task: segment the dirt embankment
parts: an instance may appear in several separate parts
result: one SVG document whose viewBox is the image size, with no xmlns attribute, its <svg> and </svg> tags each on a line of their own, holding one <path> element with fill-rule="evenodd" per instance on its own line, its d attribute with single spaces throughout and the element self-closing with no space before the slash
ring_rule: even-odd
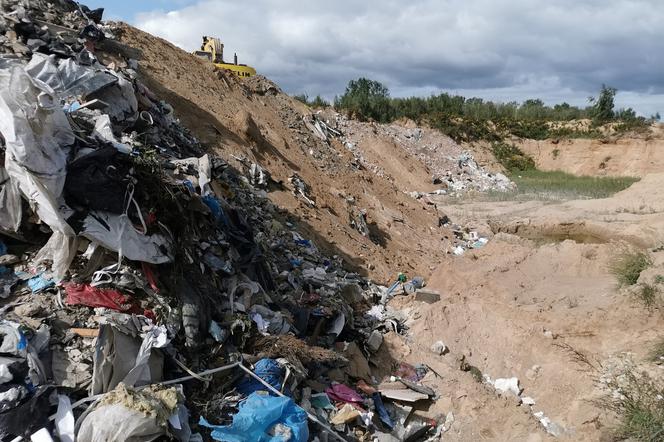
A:
<svg viewBox="0 0 664 442">
<path fill-rule="evenodd" d="M 433 206 L 407 197 L 404 192 L 433 190 L 430 168 L 422 161 L 407 154 L 395 141 L 368 124 L 362 126 L 364 155 L 375 167 L 373 171 L 358 162 L 354 154 L 339 138 L 331 137 L 326 141 L 319 139 L 302 120 L 312 114 L 310 109 L 279 90 L 278 86 L 259 76 L 242 82 L 231 75 L 217 71 L 209 64 L 163 40 L 122 24 L 119 46 L 106 49 L 109 54 L 120 53 L 138 60 L 140 77 L 148 86 L 173 105 L 175 114 L 204 144 L 241 169 L 255 162 L 266 170 L 277 184 L 271 186 L 267 195 L 325 251 L 342 256 L 349 265 L 381 282 L 388 282 L 398 271 L 426 275 L 439 264 L 446 253 L 451 233 L 438 227 L 438 214 Z M 440 133 L 432 131 L 425 139 L 438 138 L 436 145 L 442 146 L 437 154 L 457 156 L 462 149 Z M 296 172 L 310 189 L 308 195 L 317 204 L 313 208 L 302 198 L 293 194 L 289 179 Z M 350 225 L 349 218 L 365 212 L 368 235 L 364 236 Z M 445 151 L 445 146 L 453 146 L 450 152 Z M 456 160 L 450 161 L 457 169 Z M 246 159 L 243 165 L 238 157 Z"/>
<path fill-rule="evenodd" d="M 613 140 L 582 139 L 556 140 L 523 140 L 516 143 L 522 150 L 533 157 L 538 168 L 544 170 L 559 170 L 578 175 L 605 176 L 631 176 L 642 177 L 651 173 L 664 172 L 664 138 L 661 134 L 661 124 L 654 128 L 652 137 L 630 138 L 621 138 Z"/>
<path fill-rule="evenodd" d="M 359 170 L 352 165 L 352 155 L 335 139 L 328 143 L 318 139 L 303 123 L 302 117 L 311 113 L 308 108 L 280 91 L 277 86 L 267 80 L 257 77 L 243 83 L 232 76 L 215 70 L 211 65 L 175 47 L 165 41 L 123 24 L 120 40 L 125 46 L 119 49 L 130 52 L 139 62 L 139 74 L 148 86 L 167 98 L 174 108 L 175 114 L 205 145 L 242 170 L 253 162 L 265 169 L 276 183 L 268 191 L 269 198 L 325 252 L 342 256 L 348 265 L 385 283 L 400 271 L 426 273 L 440 261 L 445 249 L 437 224 L 437 212 L 416 201 L 404 198 L 399 186 L 366 170 Z M 365 209 L 370 235 L 363 236 L 349 224 L 349 211 Z M 317 206 L 312 208 L 304 199 L 293 194 L 289 179 L 296 172 L 310 189 L 308 195 Z M 427 187 L 426 177 L 422 177 L 414 186 Z M 246 159 L 245 165 L 238 162 L 237 157 Z"/>
</svg>

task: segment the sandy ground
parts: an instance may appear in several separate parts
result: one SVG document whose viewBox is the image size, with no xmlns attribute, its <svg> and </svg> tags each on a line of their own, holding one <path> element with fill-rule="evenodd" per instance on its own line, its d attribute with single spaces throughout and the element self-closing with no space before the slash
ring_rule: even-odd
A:
<svg viewBox="0 0 664 442">
<path fill-rule="evenodd" d="M 616 417 L 608 414 L 594 402 L 605 394 L 596 382 L 613 360 L 631 352 L 636 362 L 647 366 L 646 357 L 664 322 L 659 311 L 647 311 L 626 289 L 617 289 L 615 280 L 608 270 L 609 263 L 624 245 L 653 250 L 664 244 L 664 208 L 660 194 L 664 180 L 664 174 L 649 175 L 629 189 L 604 200 L 579 201 L 551 204 L 536 201 L 456 204 L 441 207 L 451 218 L 471 224 L 492 238 L 486 247 L 446 261 L 431 276 L 428 287 L 443 294 L 443 299 L 432 305 L 419 305 L 415 300 L 399 299 L 394 304 L 415 308 L 420 316 L 412 330 L 417 338 L 410 357 L 441 366 L 442 375 L 457 378 L 459 385 L 453 394 L 458 396 L 458 389 L 467 392 L 473 381 L 459 376 L 457 367 L 443 368 L 461 355 L 490 377 L 518 377 L 523 391 L 522 395 L 534 398 L 536 402 L 531 411 L 541 411 L 564 430 L 561 437 L 570 440 L 609 440 Z M 506 411 L 504 404 L 488 397 L 494 394 L 489 391 L 453 401 L 453 409 L 459 410 L 459 421 L 448 436 L 455 440 L 536 440 L 549 437 L 544 431 L 534 432 L 528 423 L 534 420 L 524 405 Z M 664 260 L 663 252 L 652 252 L 656 265 L 642 275 L 642 280 L 652 282 L 652 276 L 664 272 L 660 263 Z M 449 356 L 432 356 L 427 346 L 441 338 L 451 349 Z M 482 397 L 492 413 L 477 407 Z"/>
<path fill-rule="evenodd" d="M 445 204 L 444 200 L 431 204 L 408 197 L 406 191 L 432 191 L 429 168 L 420 160 L 409 156 L 394 142 L 379 136 L 364 138 L 360 146 L 366 159 L 385 173 L 381 175 L 356 165 L 352 154 L 339 141 L 321 142 L 300 121 L 311 112 L 267 82 L 241 83 L 162 40 L 125 26 L 118 46 L 106 49 L 107 58 L 121 52 L 139 60 L 139 78 L 174 105 L 175 113 L 207 147 L 218 152 L 237 168 L 246 167 L 234 157 L 261 164 L 275 181 L 268 194 L 286 216 L 299 225 L 323 251 L 343 257 L 348 265 L 384 284 L 401 271 L 427 276 L 428 288 L 440 292 L 441 300 L 431 305 L 409 297 L 395 297 L 390 306 L 405 310 L 411 319 L 408 336 L 387 335 L 380 353 L 372 362 L 375 375 L 387 374 L 393 362 L 427 363 L 440 377 L 430 372 L 423 382 L 434 387 L 441 398 L 419 414 L 442 419 L 452 411 L 455 421 L 443 439 L 464 441 L 495 440 L 539 441 L 551 438 L 533 413 L 540 411 L 556 424 L 565 440 L 608 440 L 615 417 L 607 414 L 593 401 L 602 394 L 595 382 L 612 360 L 627 351 L 642 362 L 663 323 L 659 311 L 649 312 L 623 290 L 618 290 L 606 267 L 623 244 L 651 250 L 664 244 L 664 173 L 663 140 L 619 140 L 609 145 L 587 140 L 522 143 L 523 149 L 534 156 L 539 167 L 583 174 L 635 175 L 645 177 L 629 189 L 605 200 L 546 203 L 541 201 Z M 451 232 L 437 226 L 440 212 L 490 238 L 488 245 L 455 258 L 448 254 Z M 460 370 L 461 358 L 492 378 L 518 376 L 524 395 L 534 398 L 535 406 L 520 405 L 514 398 L 498 396 L 492 388 L 475 380 L 470 372 Z M 371 235 L 365 238 L 348 224 L 349 199 L 366 212 Z M 295 171 L 309 186 L 317 207 L 311 207 L 293 194 L 287 180 Z M 430 345 L 441 339 L 451 350 L 443 356 L 431 353 Z M 644 278 L 664 272 L 662 251 L 653 253 L 657 265 Z M 489 155 L 479 152 L 474 157 L 485 164 L 493 163 Z M 440 146 L 452 141 L 440 135 Z"/>
</svg>

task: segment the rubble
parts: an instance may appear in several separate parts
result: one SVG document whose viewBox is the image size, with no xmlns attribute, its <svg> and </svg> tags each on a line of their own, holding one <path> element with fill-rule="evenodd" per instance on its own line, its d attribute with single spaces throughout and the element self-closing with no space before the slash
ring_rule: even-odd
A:
<svg viewBox="0 0 664 442">
<path fill-rule="evenodd" d="M 314 135 L 325 140 L 332 136 L 338 137 L 344 146 L 353 154 L 356 163 L 380 176 L 386 176 L 386 172 L 381 167 L 370 162 L 364 155 L 359 146 L 369 138 L 377 137 L 389 140 L 406 151 L 411 157 L 419 159 L 431 173 L 431 183 L 441 187 L 431 195 L 458 195 L 470 191 L 484 192 L 489 191 L 507 192 L 514 189 L 514 184 L 504 174 L 488 172 L 477 163 L 470 152 L 466 151 L 449 138 L 443 137 L 436 131 L 419 127 L 411 128 L 395 123 L 388 125 L 380 125 L 355 121 L 342 114 L 328 110 L 320 111 L 304 122 Z M 413 197 L 422 198 L 426 193 L 414 191 Z"/>
<path fill-rule="evenodd" d="M 428 369 L 402 364 L 394 374 L 396 386 L 380 388 L 386 380 L 374 379 L 369 360 L 382 349 L 384 332 L 405 333 L 405 316 L 383 305 L 396 293 L 414 294 L 424 286 L 424 279 L 401 276 L 389 290 L 345 269 L 342 258 L 326 256 L 265 197 L 271 183 L 269 173 L 253 162 L 240 172 L 204 148 L 175 117 L 172 107 L 140 81 L 140 61 L 116 56 L 112 63 L 103 64 L 104 46 L 114 40 L 114 27 L 101 21 L 103 12 L 66 0 L 55 2 L 16 0 L 2 3 L 0 24 L 5 30 L 0 46 L 0 128 L 3 165 L 0 169 L 0 312 L 0 438 L 117 441 L 166 437 L 183 441 L 233 438 L 258 441 L 275 437 L 301 442 L 313 437 L 341 440 L 380 432 L 411 440 L 426 436 L 438 423 L 411 420 L 396 401 L 433 401 L 437 395 L 419 382 Z M 294 193 L 312 207 L 316 205 L 303 178 L 294 173 L 289 181 Z M 342 132 L 314 118 L 303 122 L 325 140 Z M 265 79 L 254 79 L 245 86 L 263 95 L 279 90 Z M 360 230 L 369 232 L 360 207 L 351 215 Z"/>
</svg>

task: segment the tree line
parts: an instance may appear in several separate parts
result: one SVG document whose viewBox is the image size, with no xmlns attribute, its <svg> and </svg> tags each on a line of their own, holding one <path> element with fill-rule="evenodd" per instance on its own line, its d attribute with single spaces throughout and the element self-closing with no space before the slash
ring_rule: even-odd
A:
<svg viewBox="0 0 664 442">
<path fill-rule="evenodd" d="M 594 128 L 610 122 L 621 123 L 617 126 L 626 130 L 647 126 L 653 120 L 659 120 L 659 113 L 648 119 L 637 116 L 633 108 L 615 110 L 616 89 L 603 84 L 597 97 L 590 97 L 588 107 L 579 107 L 564 103 L 549 106 L 539 99 L 529 99 L 520 103 L 513 101 L 505 103 L 444 93 L 423 97 L 393 98 L 386 86 L 379 82 L 365 78 L 349 81 L 343 95 L 335 97 L 333 104 L 336 110 L 345 112 L 359 120 L 388 123 L 405 117 L 419 123 L 425 122 L 449 135 L 458 141 L 473 141 L 478 139 L 497 140 L 506 134 L 510 134 L 526 138 L 543 139 L 556 135 L 547 122 L 562 122 L 581 119 L 590 119 Z M 331 105 L 318 95 L 312 101 L 304 94 L 295 98 L 314 107 L 325 107 Z M 599 131 L 592 128 L 571 135 L 591 137 L 598 135 Z"/>
</svg>

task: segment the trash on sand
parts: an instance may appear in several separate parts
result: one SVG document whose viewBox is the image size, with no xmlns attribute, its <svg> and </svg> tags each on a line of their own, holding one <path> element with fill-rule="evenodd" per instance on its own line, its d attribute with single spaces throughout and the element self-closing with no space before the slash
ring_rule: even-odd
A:
<svg viewBox="0 0 664 442">
<path fill-rule="evenodd" d="M 496 379 L 493 383 L 494 388 L 499 392 L 504 394 L 509 393 L 513 395 L 518 397 L 521 393 L 521 389 L 519 386 L 519 380 L 515 377 L 510 378 L 500 378 Z"/>
</svg>

